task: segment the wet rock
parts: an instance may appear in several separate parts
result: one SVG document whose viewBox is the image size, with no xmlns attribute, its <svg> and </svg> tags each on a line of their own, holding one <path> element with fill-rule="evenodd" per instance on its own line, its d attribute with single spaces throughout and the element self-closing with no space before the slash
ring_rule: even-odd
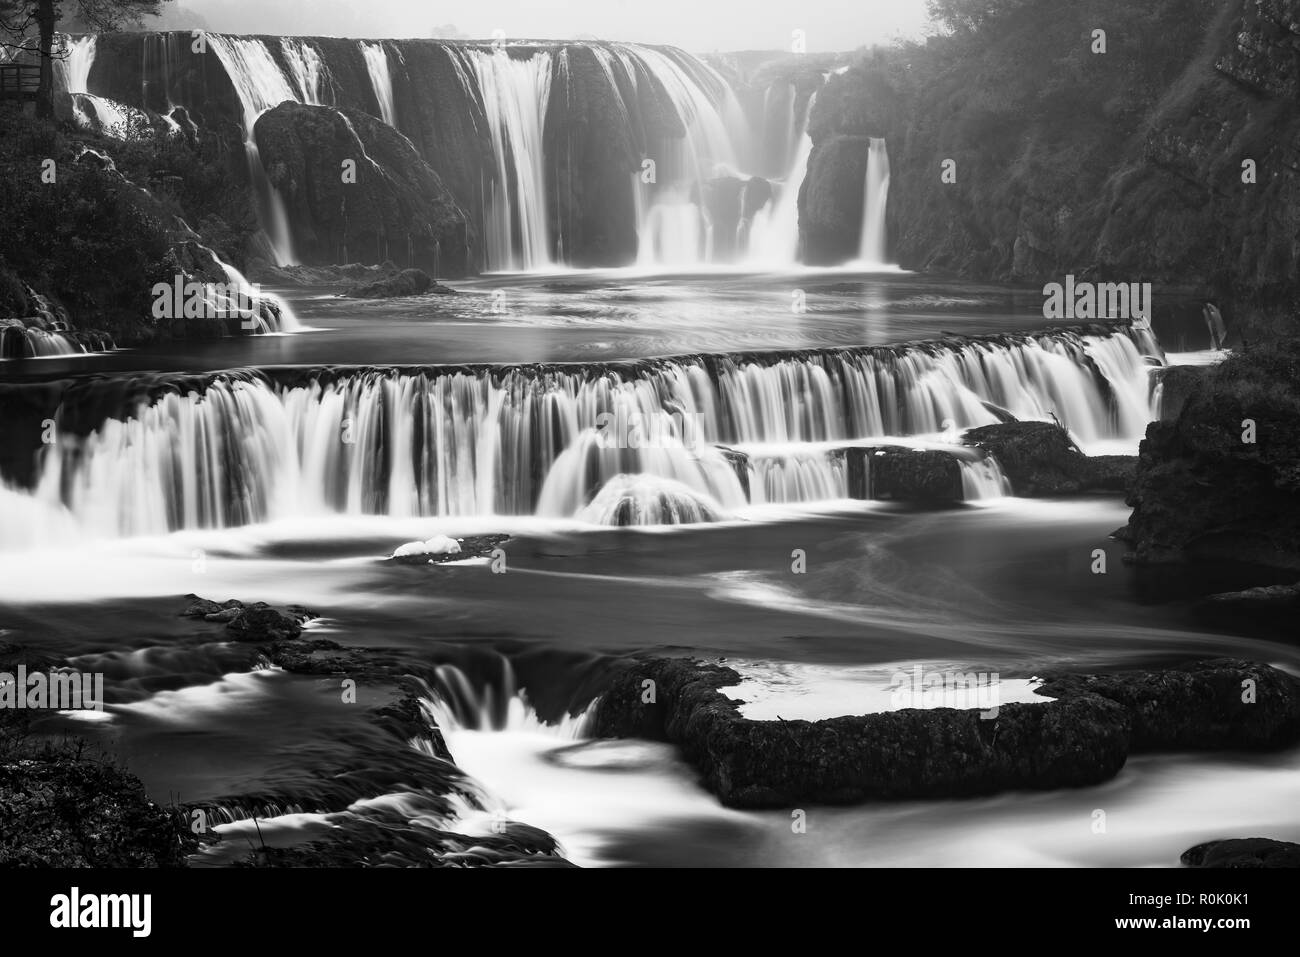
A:
<svg viewBox="0 0 1300 957">
<path fill-rule="evenodd" d="M 296 605 L 290 606 L 285 614 L 262 602 L 248 604 L 232 599 L 219 603 L 192 594 L 187 596 L 189 603 L 182 613 L 184 617 L 201 618 L 206 621 L 224 624 L 232 640 L 246 642 L 271 642 L 297 638 L 302 632 L 303 623 L 317 616 L 313 612 Z"/>
<path fill-rule="evenodd" d="M 1085 456 L 1061 426 L 1042 422 L 1008 422 L 969 429 L 962 438 L 965 444 L 978 447 L 995 456 L 1017 495 L 1027 497 L 1077 494 L 1088 491 L 1126 491 L 1136 470 L 1136 458 L 1131 456 Z"/>
<path fill-rule="evenodd" d="M 1128 714 L 1131 725 L 1131 747 L 1135 751 L 1232 749 L 1243 750 L 1265 750 L 1286 747 L 1300 740 L 1300 680 L 1266 665 L 1237 659 L 1214 659 L 1194 663 L 1180 669 L 1125 672 L 1106 675 L 1047 675 L 1038 689 L 1039 693 L 1066 701 L 1078 696 L 1099 696 L 1120 704 Z"/>
<path fill-rule="evenodd" d="M 1134 508 L 1123 536 L 1138 563 L 1185 562 L 1236 563 L 1289 572 L 1300 571 L 1300 390 L 1296 371 L 1300 366 L 1300 342 L 1291 337 L 1281 337 L 1225 359 L 1189 396 L 1174 420 L 1151 423 L 1141 446 L 1134 485 L 1126 501 Z"/>
<path fill-rule="evenodd" d="M 297 255 L 309 264 L 395 259 L 436 274 L 465 275 L 473 238 L 468 218 L 439 175 L 406 136 L 363 110 L 284 102 L 260 116 L 253 131 L 268 177 L 283 196 Z M 347 183 L 339 172 L 349 160 L 355 168 L 355 178 Z"/>
<path fill-rule="evenodd" d="M 424 543 L 416 542 L 400 547 L 384 561 L 395 564 L 420 565 L 436 564 L 473 558 L 490 557 L 493 551 L 510 540 L 510 536 L 503 534 L 489 534 L 455 539 L 446 539 L 441 545 L 433 540 Z M 429 546 L 431 542 L 435 543 L 428 549 L 420 550 L 411 546 L 425 545 Z M 457 548 L 453 551 L 448 545 L 453 545 Z"/>
<path fill-rule="evenodd" d="M 79 867 L 120 868 L 180 866 L 183 846 L 167 814 L 147 797 L 143 784 L 134 775 L 105 761 L 94 759 L 73 744 L 17 755 L 0 750 L 0 867 Z"/>
<path fill-rule="evenodd" d="M 676 659 L 648 659 L 631 664 L 615 678 L 594 709 L 591 727 L 593 735 L 673 741 L 700 771 L 705 785 L 727 805 L 738 807 L 789 807 L 804 801 L 835 804 L 885 798 L 946 797 L 990 793 L 1003 789 L 1086 786 L 1113 777 L 1125 763 L 1128 747 L 1128 716 L 1118 704 L 1096 695 L 1081 695 L 1068 701 L 1003 705 L 995 717 L 981 718 L 981 712 L 949 709 L 910 710 L 809 721 L 759 721 L 742 718 L 736 703 L 718 691 L 741 679 L 733 669 Z M 655 688 L 654 702 L 644 704 L 645 687 Z"/>
<path fill-rule="evenodd" d="M 1300 868 L 1300 844 L 1286 842 L 1263 838 L 1246 838 L 1213 841 L 1194 846 L 1181 855 L 1181 862 L 1189 867 L 1208 868 Z"/>
<path fill-rule="evenodd" d="M 937 450 L 920 450 L 897 447 L 863 450 L 869 498 L 879 500 L 900 500 L 932 505 L 956 503 L 964 499 L 961 470 L 957 459 L 949 453 Z"/>
<path fill-rule="evenodd" d="M 394 276 L 387 277 L 352 287 L 343 294 L 350 298 L 379 299 L 421 295 L 428 293 L 434 293 L 444 295 L 455 295 L 455 290 L 435 281 L 424 271 L 417 269 L 406 269 Z"/>
<path fill-rule="evenodd" d="M 1176 365 L 1161 368 L 1152 373 L 1154 383 L 1158 384 L 1161 390 L 1160 407 L 1160 420 L 1170 422 L 1177 421 L 1187 401 L 1210 382 L 1214 373 L 1214 366 Z"/>
<path fill-rule="evenodd" d="M 857 257 L 861 235 L 864 185 L 869 147 L 869 136 L 836 134 L 817 143 L 810 157 L 808 171 L 799 193 L 799 224 L 805 259 L 809 264 L 826 264 L 842 262 Z"/>
</svg>

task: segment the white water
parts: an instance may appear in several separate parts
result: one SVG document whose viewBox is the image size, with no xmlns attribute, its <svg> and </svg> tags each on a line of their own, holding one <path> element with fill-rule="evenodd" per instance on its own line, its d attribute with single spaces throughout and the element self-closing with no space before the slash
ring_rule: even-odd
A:
<svg viewBox="0 0 1300 957">
<path fill-rule="evenodd" d="M 805 502 L 844 498 L 844 467 L 827 454 L 801 450 L 800 443 L 872 444 L 872 437 L 927 434 L 996 422 L 984 399 L 1026 420 L 1056 417 L 1082 439 L 1137 439 L 1149 420 L 1147 367 L 1128 336 L 1057 335 L 884 350 L 835 350 L 800 358 L 656 360 L 615 373 L 602 367 L 481 373 L 360 371 L 284 389 L 256 373 L 223 373 L 208 382 L 203 392 L 172 390 L 106 421 L 85 439 L 60 430 L 56 444 L 43 446 L 32 512 L 56 528 L 74 527 L 95 538 L 159 534 L 179 528 L 224 527 L 292 517 L 338 513 L 402 516 L 537 515 L 605 521 L 632 514 L 644 521 L 712 517 L 748 504 Z M 697 438 L 667 427 L 647 449 L 631 441 L 597 442 L 600 416 L 623 408 L 651 419 L 672 410 L 699 424 Z M 963 482 L 969 498 L 995 498 L 1005 487 L 988 463 L 968 462 Z M 737 466 L 716 445 L 761 445 Z M 33 530 L 6 528 L 1 545 L 23 548 Z M 1083 362 L 1088 355 L 1102 368 L 1100 379 Z M 748 475 L 748 497 L 736 468 Z"/>
<path fill-rule="evenodd" d="M 878 265 L 887 265 L 887 248 L 886 211 L 890 174 L 888 154 L 885 139 L 872 137 L 869 142 L 869 154 L 864 186 L 864 200 L 863 221 L 860 246 L 860 258 L 865 264 Z"/>
<path fill-rule="evenodd" d="M 362 42 L 360 45 L 375 94 L 380 107 L 382 119 L 391 126 L 397 127 L 393 96 L 393 88 L 386 48 L 382 42 Z"/>
<path fill-rule="evenodd" d="M 485 210 L 488 269 L 492 271 L 541 269 L 551 263 L 542 135 L 550 92 L 553 54 L 542 50 L 523 60 L 510 57 L 505 50 L 457 49 L 451 54 L 464 59 L 476 82 L 477 92 L 486 117 L 495 160 L 495 176 L 486 184 Z"/>
<path fill-rule="evenodd" d="M 284 52 L 296 69 L 295 82 L 298 88 L 296 92 L 262 40 L 209 33 L 207 38 L 214 52 L 221 61 L 241 101 L 245 150 L 251 177 L 260 199 L 257 205 L 258 216 L 270 250 L 279 266 L 295 264 L 291 232 L 283 200 L 278 191 L 267 179 L 253 133 L 257 119 L 265 112 L 286 101 L 300 101 L 303 96 L 317 96 L 321 62 L 315 51 L 298 41 L 281 40 Z"/>
<path fill-rule="evenodd" d="M 805 177 L 813 146 L 807 127 L 816 98 L 813 93 L 794 134 L 797 145 L 789 165 L 779 181 L 773 182 L 774 198 L 771 204 L 759 212 L 751 226 L 748 246 L 749 260 L 775 264 L 792 264 L 798 261 L 799 234 L 798 227 L 798 196 Z"/>
</svg>

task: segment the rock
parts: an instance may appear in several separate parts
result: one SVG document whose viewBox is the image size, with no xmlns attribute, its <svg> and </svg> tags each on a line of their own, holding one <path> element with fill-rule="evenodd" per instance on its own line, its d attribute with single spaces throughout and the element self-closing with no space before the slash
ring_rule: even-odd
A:
<svg viewBox="0 0 1300 957">
<path fill-rule="evenodd" d="M 957 459 L 947 452 L 936 450 L 921 450 L 898 447 L 863 449 L 869 498 L 879 500 L 898 500 L 933 505 L 956 503 L 964 499 L 961 470 Z"/>
<path fill-rule="evenodd" d="M 1207 386 L 1212 379 L 1215 371 L 1213 366 L 1175 365 L 1161 368 L 1152 373 L 1154 382 L 1160 389 L 1160 420 L 1170 422 L 1177 421 L 1188 399 Z"/>
<path fill-rule="evenodd" d="M 284 286 L 352 286 L 394 276 L 402 270 L 390 261 L 374 265 L 356 264 L 309 266 L 304 265 L 276 266 L 263 259 L 256 258 L 250 260 L 246 274 L 251 281 Z"/>
<path fill-rule="evenodd" d="M 1300 571 L 1300 382 L 1295 371 L 1300 360 L 1300 341 L 1284 335 L 1224 360 L 1187 398 L 1174 420 L 1151 423 L 1141 444 L 1135 482 L 1126 502 L 1134 508 L 1124 534 L 1138 563 L 1197 561 L 1252 565 L 1288 572 Z"/>
<path fill-rule="evenodd" d="M 454 294 L 454 290 L 435 281 L 424 271 L 417 269 L 406 269 L 395 275 L 355 286 L 346 291 L 343 295 L 352 298 L 377 299 L 419 295 L 431 292 L 438 294 Z"/>
<path fill-rule="evenodd" d="M 1181 854 L 1181 862 L 1189 867 L 1209 868 L 1300 868 L 1300 844 L 1261 838 L 1246 838 L 1213 841 L 1194 846 Z"/>
<path fill-rule="evenodd" d="M 859 135 L 836 135 L 816 145 L 810 157 L 808 170 L 799 192 L 799 226 L 804 252 L 804 261 L 814 265 L 833 264 L 852 259 L 858 255 L 861 235 L 864 185 L 870 138 Z"/>
<path fill-rule="evenodd" d="M 385 561 L 392 564 L 423 565 L 438 564 L 475 558 L 488 557 L 499 547 L 510 540 L 510 536 L 503 534 L 490 534 L 453 539 L 443 536 L 435 536 L 428 541 L 408 543 L 400 547 Z"/>
<path fill-rule="evenodd" d="M 178 839 L 178 832 L 165 812 L 148 799 L 142 782 L 125 770 L 101 760 L 93 760 L 73 744 L 34 750 L 30 755 L 0 754 L 0 867 L 101 868 L 174 867 L 183 863 L 182 851 L 191 842 Z"/>
<path fill-rule="evenodd" d="M 1235 659 L 1213 659 L 1170 670 L 1125 672 L 1107 675 L 1046 675 L 1038 690 L 1041 694 L 1064 700 L 1080 695 L 1099 696 L 1123 705 L 1130 718 L 1132 751 L 1233 749 L 1242 750 L 1269 750 L 1288 746 L 1300 740 L 1300 680 L 1267 665 Z"/>
<path fill-rule="evenodd" d="M 353 261 L 360 257 L 379 262 L 395 257 L 434 274 L 465 275 L 470 261 L 473 234 L 467 217 L 439 176 L 406 136 L 364 111 L 284 102 L 260 116 L 253 131 L 268 177 L 283 196 L 298 257 L 311 265 Z M 355 165 L 355 182 L 344 182 L 340 172 L 346 160 Z"/>
<path fill-rule="evenodd" d="M 227 630 L 236 636 L 236 640 L 264 642 L 295 638 L 302 633 L 302 623 L 295 618 L 283 614 L 268 606 L 259 603 L 252 606 L 246 606 L 241 610 L 230 610 L 235 612 L 234 616 L 228 619 Z"/>
<path fill-rule="evenodd" d="M 289 606 L 285 615 L 263 602 L 247 604 L 234 599 L 219 603 L 190 594 L 186 597 L 191 601 L 182 615 L 225 625 L 233 640 L 245 642 L 272 642 L 296 639 L 301 635 L 304 621 L 317 617 L 315 613 L 296 605 Z"/>
<path fill-rule="evenodd" d="M 1089 490 L 1126 491 L 1136 470 L 1136 458 L 1129 456 L 1108 456 L 1088 457 L 1081 452 L 1063 428 L 1052 423 L 1034 422 L 1009 422 L 975 428 L 967 431 L 962 439 L 965 444 L 979 447 L 996 458 L 1016 495 L 1028 497 L 1075 494 Z"/>
<path fill-rule="evenodd" d="M 1297 611 L 1300 611 L 1300 582 L 1295 585 L 1273 585 L 1215 594 L 1199 603 L 1197 611 L 1209 620 L 1231 626 L 1247 623 L 1274 629 L 1281 635 L 1293 638 Z"/>
<path fill-rule="evenodd" d="M 589 727 L 594 736 L 647 738 L 674 742 L 701 773 L 705 785 L 727 805 L 746 808 L 789 807 L 810 801 L 838 804 L 875 799 L 966 796 L 1013 788 L 1073 787 L 1094 784 L 1114 776 L 1124 765 L 1128 748 L 1128 718 L 1123 708 L 1100 696 L 1080 696 L 1069 701 L 1002 705 L 996 718 L 982 719 L 978 710 L 928 709 L 842 717 L 819 721 L 756 721 L 742 717 L 735 703 L 717 690 L 737 683 L 741 676 L 731 669 L 687 660 L 656 658 L 628 664 L 599 699 Z M 655 702 L 642 703 L 646 679 L 654 681 Z"/>
</svg>

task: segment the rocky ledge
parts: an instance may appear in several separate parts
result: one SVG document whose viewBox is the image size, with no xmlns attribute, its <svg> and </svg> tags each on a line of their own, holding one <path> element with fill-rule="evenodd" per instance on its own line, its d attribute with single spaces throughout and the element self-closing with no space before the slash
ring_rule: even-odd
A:
<svg viewBox="0 0 1300 957">
<path fill-rule="evenodd" d="M 1039 691 L 1056 699 L 1041 703 L 1001 705 L 994 713 L 951 709 L 910 709 L 820 720 L 751 720 L 720 689 L 737 684 L 741 677 L 734 669 L 683 659 L 650 658 L 631 663 L 617 675 L 594 709 L 590 731 L 597 737 L 635 737 L 674 742 L 701 773 L 705 785 L 727 805 L 746 808 L 789 807 L 801 802 L 840 804 L 874 799 L 970 796 L 1003 790 L 1089 786 L 1115 777 L 1131 752 L 1172 748 L 1277 748 L 1300 740 L 1300 681 L 1264 665 L 1225 659 L 1201 662 L 1183 669 L 1096 676 L 1049 676 Z"/>
<path fill-rule="evenodd" d="M 1141 445 L 1134 484 L 1127 501 L 1134 508 L 1128 524 L 1118 536 L 1130 546 L 1134 562 L 1149 564 L 1180 562 L 1234 563 L 1290 572 L 1300 571 L 1300 341 L 1286 336 L 1262 342 L 1177 386 L 1181 405 L 1168 421 L 1152 422 Z"/>
<path fill-rule="evenodd" d="M 1025 497 L 1065 495 L 1087 492 L 1125 492 L 1132 482 L 1136 468 L 1136 458 L 1131 456 L 1087 456 L 1078 448 L 1064 428 L 1051 423 L 1018 421 L 994 424 L 968 430 L 963 437 L 965 444 L 982 449 L 996 458 L 1016 495 Z"/>
</svg>

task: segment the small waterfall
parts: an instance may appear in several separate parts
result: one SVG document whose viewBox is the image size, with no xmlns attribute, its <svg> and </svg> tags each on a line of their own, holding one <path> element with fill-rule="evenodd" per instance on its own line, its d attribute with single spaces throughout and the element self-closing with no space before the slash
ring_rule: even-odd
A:
<svg viewBox="0 0 1300 957">
<path fill-rule="evenodd" d="M 542 268 L 551 263 L 543 151 L 543 129 L 549 97 L 552 74 L 552 53 L 540 50 L 525 59 L 510 56 L 506 50 L 457 49 L 454 55 L 462 57 L 474 79 L 487 122 L 496 164 L 495 176 L 488 187 L 485 208 L 488 266 L 489 270 L 530 270 Z"/>
<path fill-rule="evenodd" d="M 64 34 L 57 34 L 56 38 L 66 43 L 68 52 L 65 58 L 53 60 L 55 78 L 63 90 L 71 94 L 89 94 L 89 75 L 97 54 L 96 36 L 90 35 L 75 38 Z"/>
<path fill-rule="evenodd" d="M 773 184 L 776 194 L 769 208 L 762 210 L 751 227 L 748 250 L 750 259 L 767 263 L 789 265 L 797 262 L 799 241 L 798 224 L 798 196 L 806 175 L 813 144 L 807 129 L 816 97 L 814 92 L 809 100 L 794 134 L 795 150 L 782 178 Z"/>
<path fill-rule="evenodd" d="M 748 457 L 749 488 L 752 504 L 790 504 L 844 499 L 849 497 L 847 470 L 842 457 L 833 453 L 799 453 L 776 455 L 759 453 Z"/>
<path fill-rule="evenodd" d="M 381 117 L 389 126 L 397 127 L 392 84 L 387 52 L 382 42 L 361 42 L 360 46 L 381 112 Z"/>
<path fill-rule="evenodd" d="M 890 174 L 888 154 L 885 139 L 872 137 L 869 142 L 869 153 L 864 188 L 864 203 L 863 222 L 860 246 L 860 260 L 869 265 L 883 265 L 887 263 L 886 211 Z"/>
<path fill-rule="evenodd" d="M 1039 336 L 1002 336 L 891 347 L 811 350 L 792 355 L 759 353 L 646 360 L 609 366 L 537 366 L 407 370 L 389 369 L 296 373 L 285 383 L 258 372 L 219 373 L 196 385 L 192 378 L 165 379 L 148 387 L 151 398 L 124 409 L 110 404 L 100 425 L 86 436 L 61 426 L 54 444 L 40 447 L 35 493 L 40 509 L 69 512 L 87 535 L 111 537 L 163 533 L 180 528 L 225 527 L 296 516 L 338 513 L 402 516 L 543 515 L 613 521 L 634 517 L 721 516 L 747 504 L 809 502 L 846 497 L 847 479 L 835 453 L 801 448 L 801 444 L 870 445 L 873 437 L 928 435 L 997 422 L 986 402 L 1027 420 L 1059 420 L 1083 441 L 1140 437 L 1150 419 L 1148 366 L 1126 331 L 1094 335 L 1061 330 Z M 651 443 L 601 426 L 635 413 L 697 424 L 692 436 L 674 426 L 657 430 Z M 968 497 L 988 497 L 1001 487 L 992 462 L 973 463 L 965 480 Z"/>
<path fill-rule="evenodd" d="M 975 461 L 960 460 L 963 498 L 969 501 L 1007 497 L 1013 494 L 1010 482 L 1005 476 L 998 461 L 991 454 Z"/>
<path fill-rule="evenodd" d="M 240 99 L 243 113 L 243 134 L 250 177 L 259 200 L 256 207 L 260 224 L 276 264 L 282 266 L 295 264 L 290 227 L 283 199 L 267 178 L 253 134 L 255 123 L 263 113 L 286 101 L 295 101 L 306 95 L 317 96 L 320 76 L 320 62 L 313 49 L 311 57 L 304 51 L 311 48 L 299 41 L 281 40 L 287 61 L 294 65 L 296 93 L 263 41 L 258 39 L 209 34 L 207 39 L 226 71 Z"/>
</svg>

